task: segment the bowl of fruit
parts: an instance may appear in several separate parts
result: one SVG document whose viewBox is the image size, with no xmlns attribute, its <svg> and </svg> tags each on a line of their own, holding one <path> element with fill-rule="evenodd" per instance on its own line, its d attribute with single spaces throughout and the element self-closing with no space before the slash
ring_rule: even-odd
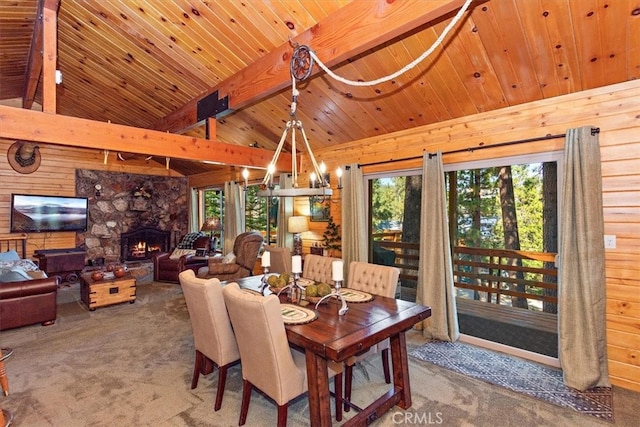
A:
<svg viewBox="0 0 640 427">
<path fill-rule="evenodd" d="M 309 284 L 305 289 L 305 299 L 311 303 L 316 304 L 325 296 L 331 293 L 332 289 L 329 284 L 318 282 L 320 283 Z M 329 297 L 322 302 L 324 303 L 328 303 Z"/>
<path fill-rule="evenodd" d="M 272 293 L 278 294 L 288 283 L 291 277 L 289 273 L 283 273 L 279 274 L 270 275 L 267 279 L 267 283 Z"/>
</svg>

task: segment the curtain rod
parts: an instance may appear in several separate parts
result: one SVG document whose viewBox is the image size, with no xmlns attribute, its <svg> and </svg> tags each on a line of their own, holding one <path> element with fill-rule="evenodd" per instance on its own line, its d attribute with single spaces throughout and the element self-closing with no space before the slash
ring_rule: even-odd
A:
<svg viewBox="0 0 640 427">
<path fill-rule="evenodd" d="M 518 140 L 501 143 L 490 145 L 486 145 L 470 148 L 460 149 L 442 152 L 442 155 L 466 152 L 471 152 L 484 149 L 506 146 L 539 141 L 566 137 L 566 133 L 558 134 L 553 135 L 549 134 L 544 136 Z M 423 157 L 421 154 L 420 156 L 416 156 L 369 163 L 359 164 L 358 167 L 378 165 L 410 160 L 416 160 Z M 591 136 L 600 133 L 600 128 L 591 128 Z M 429 153 L 429 159 L 437 155 L 437 153 Z"/>
</svg>

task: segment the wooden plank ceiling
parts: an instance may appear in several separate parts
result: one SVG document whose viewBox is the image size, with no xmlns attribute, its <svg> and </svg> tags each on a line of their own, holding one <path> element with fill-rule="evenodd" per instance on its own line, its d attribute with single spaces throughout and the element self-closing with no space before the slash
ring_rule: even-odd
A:
<svg viewBox="0 0 640 427">
<path fill-rule="evenodd" d="M 321 72 L 300 84 L 297 116 L 302 122 L 313 148 L 324 147 L 468 115 L 640 78 L 640 0 L 474 0 L 468 13 L 442 45 L 424 61 L 393 80 L 373 87 L 356 87 L 340 83 Z M 369 0 L 322 0 L 224 1 L 188 0 L 61 0 L 58 15 L 58 66 L 64 77 L 57 89 L 57 114 L 151 129 L 168 116 L 205 95 L 250 66 L 318 24 L 317 30 L 341 32 L 346 28 L 334 28 L 333 16 L 342 8 L 351 7 L 353 12 L 377 10 Z M 31 40 L 37 16 L 38 0 L 0 0 L 0 104 L 11 105 L 24 95 Z M 406 66 L 430 47 L 455 14 L 456 10 L 331 67 L 336 73 L 351 80 L 367 81 L 386 76 Z M 275 149 L 289 115 L 291 92 L 288 86 L 267 97 L 218 117 L 214 139 L 238 145 Z M 186 176 L 221 167 L 173 158 L 170 166 Z M 204 138 L 204 126 L 194 124 L 181 132 Z M 41 83 L 35 95 L 36 104 L 42 104 Z M 258 86 L 259 82 L 247 79 L 241 85 Z M 347 28 L 347 34 L 373 29 Z M 349 44 L 346 37 L 334 40 L 337 45 Z M 381 11 L 386 1 L 378 0 Z"/>
</svg>

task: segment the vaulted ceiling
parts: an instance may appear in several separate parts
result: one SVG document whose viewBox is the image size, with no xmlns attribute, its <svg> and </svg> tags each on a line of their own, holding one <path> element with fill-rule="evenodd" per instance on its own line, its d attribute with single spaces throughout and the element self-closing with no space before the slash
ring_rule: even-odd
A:
<svg viewBox="0 0 640 427">
<path fill-rule="evenodd" d="M 56 92 L 58 114 L 137 127 L 159 129 L 182 110 L 218 88 L 222 97 L 229 95 L 229 109 L 218 116 L 213 140 L 274 150 L 290 115 L 291 87 L 284 79 L 274 86 L 272 57 L 283 52 L 277 59 L 288 66 L 292 41 L 305 40 L 313 51 L 319 47 L 335 73 L 352 81 L 370 81 L 398 71 L 429 49 L 462 5 L 463 0 L 419 1 L 353 0 L 221 0 L 58 0 L 58 66 L 64 77 Z M 297 118 L 301 120 L 313 148 L 324 147 L 519 104 L 640 78 L 640 0 L 474 0 L 460 22 L 428 58 L 391 80 L 371 87 L 351 86 L 336 80 L 314 67 L 314 75 L 299 84 Z M 38 0 L 0 0 L 0 103 L 14 103 L 24 97 L 31 43 L 39 9 Z M 188 176 L 218 167 L 199 162 L 174 159 L 171 166 Z M 169 130 L 205 138 L 204 126 L 195 119 Z M 400 15 L 406 22 L 398 34 L 384 31 L 385 13 Z M 428 22 L 414 22 L 424 8 L 444 11 Z M 349 44 L 378 32 L 384 35 L 375 46 Z M 255 89 L 255 95 L 236 101 L 242 89 Z M 350 57 L 331 56 L 333 51 L 352 52 Z M 35 95 L 36 104 L 42 102 L 41 84 Z"/>
</svg>

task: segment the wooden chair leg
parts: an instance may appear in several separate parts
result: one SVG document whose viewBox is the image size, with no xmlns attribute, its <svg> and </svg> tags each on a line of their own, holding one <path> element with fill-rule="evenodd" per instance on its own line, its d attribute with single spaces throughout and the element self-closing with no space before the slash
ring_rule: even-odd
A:
<svg viewBox="0 0 640 427">
<path fill-rule="evenodd" d="M 207 375 L 213 372 L 216 365 L 212 360 L 207 357 L 203 355 L 203 360 L 200 373 L 203 375 Z"/>
<path fill-rule="evenodd" d="M 5 368 L 5 364 L 4 361 L 0 361 L 0 385 L 4 395 L 7 396 L 9 395 L 8 377 L 7 376 Z M 1 357 L 1 352 L 0 355 Z"/>
<path fill-rule="evenodd" d="M 278 415 L 277 426 L 280 427 L 286 427 L 287 421 L 288 407 L 288 403 L 286 403 L 282 405 L 278 405 Z"/>
<path fill-rule="evenodd" d="M 201 364 L 202 366 L 204 356 L 200 351 L 196 350 L 196 355 L 194 365 L 193 377 L 192 380 L 191 389 L 195 389 L 197 386 L 201 369 Z"/>
<path fill-rule="evenodd" d="M 353 365 L 345 364 L 344 369 L 344 376 L 345 374 L 344 381 L 344 399 L 348 402 L 352 401 L 351 400 L 352 376 Z M 344 412 L 350 412 L 350 406 L 346 403 L 344 405 Z"/>
<path fill-rule="evenodd" d="M 248 412 L 248 409 L 251 397 L 252 388 L 252 384 L 248 380 L 243 380 L 243 391 L 241 407 L 241 411 L 239 421 L 239 427 L 245 424 Z"/>
<path fill-rule="evenodd" d="M 4 410 L 0 408 L 0 426 L 5 427 L 10 426 L 12 423 L 14 418 L 13 414 L 9 411 L 8 410 Z"/>
<path fill-rule="evenodd" d="M 336 421 L 342 421 L 342 411 L 343 399 L 342 392 L 343 388 L 342 373 L 338 373 L 334 378 L 334 385 L 335 403 Z"/>
<path fill-rule="evenodd" d="M 389 350 L 390 349 L 386 348 L 381 351 L 383 369 L 385 381 L 388 384 L 392 383 L 391 382 L 389 356 Z"/>
<path fill-rule="evenodd" d="M 227 372 L 229 365 L 225 365 L 218 368 L 218 383 L 216 395 L 216 399 L 214 409 L 217 412 L 221 407 L 226 382 Z"/>
</svg>

